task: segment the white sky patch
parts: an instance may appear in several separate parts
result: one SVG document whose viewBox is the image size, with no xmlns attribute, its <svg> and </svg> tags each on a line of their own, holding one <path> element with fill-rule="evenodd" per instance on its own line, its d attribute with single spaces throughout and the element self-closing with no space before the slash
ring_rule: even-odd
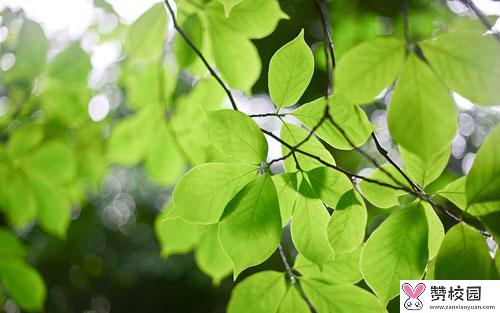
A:
<svg viewBox="0 0 500 313">
<path fill-rule="evenodd" d="M 94 47 L 91 58 L 91 62 L 94 68 L 103 70 L 118 60 L 120 56 L 121 50 L 121 44 L 117 41 L 108 41 Z"/>
<path fill-rule="evenodd" d="M 107 115 L 109 113 L 110 107 L 109 101 L 107 97 L 103 95 L 95 95 L 90 101 L 88 107 L 88 111 L 89 115 L 93 121 L 99 121 L 104 119 Z"/>
</svg>

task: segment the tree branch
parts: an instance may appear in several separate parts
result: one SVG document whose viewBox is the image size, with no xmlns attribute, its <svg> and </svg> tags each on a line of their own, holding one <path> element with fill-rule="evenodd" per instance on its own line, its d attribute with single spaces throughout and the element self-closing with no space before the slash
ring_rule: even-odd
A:
<svg viewBox="0 0 500 313">
<path fill-rule="evenodd" d="M 171 16 L 174 26 L 176 30 L 181 36 L 185 42 L 189 45 L 201 60 L 210 73 L 212 77 L 214 77 L 219 84 L 224 90 L 228 97 L 234 110 L 238 110 L 237 106 L 232 94 L 229 89 L 224 82 L 216 72 L 210 65 L 206 59 L 203 54 L 194 44 L 179 26 L 175 17 L 175 14 L 168 0 L 164 0 L 164 3 L 168 10 Z"/>
<path fill-rule="evenodd" d="M 484 13 L 470 0 L 460 0 L 463 4 L 471 9 L 479 19 L 484 26 L 487 30 L 492 32 L 493 36 L 498 40 L 496 41 L 500 41 L 500 33 L 498 32 L 493 29 L 493 25 L 489 22 Z"/>
<path fill-rule="evenodd" d="M 292 284 L 296 284 L 297 280 L 297 278 L 295 274 L 294 274 L 290 265 L 285 254 L 283 247 L 281 244 L 279 244 L 278 249 L 279 254 L 283 264 L 284 264 L 286 271 L 289 277 Z"/>
</svg>

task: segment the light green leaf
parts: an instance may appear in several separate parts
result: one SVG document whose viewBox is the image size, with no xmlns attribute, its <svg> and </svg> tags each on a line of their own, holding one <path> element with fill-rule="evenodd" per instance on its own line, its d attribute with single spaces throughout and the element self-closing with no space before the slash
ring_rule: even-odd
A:
<svg viewBox="0 0 500 313">
<path fill-rule="evenodd" d="M 7 215 L 12 223 L 16 226 L 21 227 L 32 221 L 36 215 L 36 203 L 34 195 L 28 181 L 23 177 L 19 175 L 13 175 L 8 179 L 8 183 L 3 183 L 2 189 L 3 197 L 2 209 Z"/>
<path fill-rule="evenodd" d="M 202 232 L 202 226 L 189 223 L 179 218 L 174 218 L 169 216 L 169 212 L 173 211 L 172 202 L 167 209 L 158 216 L 155 221 L 155 231 L 161 247 L 161 253 L 164 258 L 174 254 L 184 254 L 190 252 L 197 243 Z"/>
<path fill-rule="evenodd" d="M 197 48 L 201 48 L 203 44 L 203 34 L 204 30 L 200 19 L 197 14 L 191 14 L 181 23 L 181 28 L 186 35 Z M 173 45 L 173 49 L 175 54 L 176 60 L 180 68 L 185 68 L 192 64 L 196 59 L 197 56 L 195 52 L 178 33 L 175 34 Z"/>
<path fill-rule="evenodd" d="M 500 240 L 500 201 L 485 202 L 477 203 L 467 206 L 466 190 L 466 181 L 467 177 L 463 176 L 450 183 L 437 193 L 455 204 L 459 208 L 475 216 L 478 216 L 483 223 L 496 240 Z"/>
<path fill-rule="evenodd" d="M 367 219 L 367 214 L 365 205 L 363 200 L 358 193 L 353 190 L 350 190 L 342 196 L 338 204 L 335 208 L 334 212 L 328 224 L 328 236 L 330 244 L 336 253 L 345 253 L 353 251 L 360 246 L 365 236 L 365 230 Z"/>
<path fill-rule="evenodd" d="M 349 142 L 349 140 L 357 147 L 366 142 L 370 135 L 377 127 L 370 123 L 364 111 L 358 107 L 350 105 L 337 103 L 332 103 L 330 106 L 330 114 L 336 125 L 340 128 L 344 130 L 345 134 L 349 139 L 348 141 L 338 129 L 328 119 L 323 122 L 321 126 L 317 129 L 316 134 L 322 139 L 332 146 L 338 149 L 349 150 L 354 149 Z M 296 110 L 293 114 L 295 117 L 310 129 L 314 128 L 320 121 L 324 113 L 326 102 L 323 97 L 312 102 L 303 105 Z"/>
<path fill-rule="evenodd" d="M 418 155 L 413 153 L 401 146 L 399 148 L 404 165 L 405 163 L 405 168 L 408 174 L 415 182 L 424 187 L 428 185 L 438 178 L 447 166 L 451 151 L 451 145 L 447 145 L 430 158 L 423 158 Z"/>
<path fill-rule="evenodd" d="M 371 41 L 363 43 L 349 50 L 341 59 L 335 71 L 335 94 L 350 103 L 355 104 L 365 104 L 370 102 L 395 80 L 401 69 L 404 62 L 405 54 L 405 49 L 404 42 L 395 38 L 387 37 L 382 37 Z"/>
<path fill-rule="evenodd" d="M 457 126 L 457 115 L 455 106 L 446 89 L 427 65 L 412 53 L 407 60 L 402 74 L 395 88 L 388 111 L 388 125 L 392 136 L 397 143 L 406 149 L 426 160 L 431 158 L 444 147 L 449 145 L 455 134 Z"/>
<path fill-rule="evenodd" d="M 7 261 L 13 259 L 17 259 L 21 260 L 26 256 L 26 252 L 24 247 L 20 241 L 11 231 L 7 229 L 2 227 L 0 230 L 0 260 Z"/>
<path fill-rule="evenodd" d="M 162 54 L 165 41 L 167 24 L 166 17 L 166 10 L 163 3 L 157 3 L 137 19 L 132 25 L 128 34 L 127 41 L 125 47 L 132 58 L 145 60 L 149 62 L 156 62 Z"/>
<path fill-rule="evenodd" d="M 349 313 L 353 312 L 360 313 L 380 313 L 385 312 L 385 309 L 375 296 L 369 292 L 357 286 L 341 285 L 333 285 L 309 279 L 302 280 L 303 289 L 317 311 L 323 313 Z"/>
<path fill-rule="evenodd" d="M 361 252 L 363 247 L 361 246 L 349 253 L 336 255 L 335 259 L 325 263 L 322 270 L 319 269 L 317 265 L 307 260 L 306 258 L 299 254 L 295 261 L 294 269 L 295 269 L 308 279 L 313 279 L 319 281 L 323 281 L 329 284 L 336 285 L 354 284 L 362 279 L 362 275 L 359 269 L 359 263 Z"/>
<path fill-rule="evenodd" d="M 399 205 L 398 197 L 406 192 L 402 190 L 397 190 L 389 187 L 383 186 L 363 180 L 359 184 L 362 193 L 365 198 L 374 205 L 380 208 L 388 208 Z M 393 181 L 394 180 L 381 169 L 383 169 L 403 185 L 407 185 L 407 183 L 399 172 L 390 164 L 384 164 L 373 172 L 368 178 L 393 185 L 398 186 L 399 184 Z"/>
<path fill-rule="evenodd" d="M 353 188 L 351 181 L 344 174 L 330 168 L 323 166 L 307 172 L 307 177 L 315 194 L 327 205 L 332 208 L 336 208 L 339 201 L 344 194 Z"/>
<path fill-rule="evenodd" d="M 32 158 L 27 163 L 27 171 L 33 173 L 40 175 L 57 183 L 66 183 L 71 181 L 75 177 L 76 171 L 76 165 L 72 151 L 68 145 L 62 141 L 55 140 L 46 143 L 38 150 L 34 154 Z"/>
<path fill-rule="evenodd" d="M 292 216 L 291 229 L 292 239 L 299 253 L 312 262 L 316 264 L 321 268 L 326 263 L 334 259 L 334 252 L 328 241 L 327 230 L 328 222 L 330 218 L 328 211 L 324 206 L 321 200 L 315 199 L 316 195 L 309 184 L 306 180 L 303 180 L 299 188 L 300 193 Z"/>
<path fill-rule="evenodd" d="M 218 225 L 211 225 L 207 231 L 202 236 L 195 253 L 195 259 L 197 264 L 201 271 L 202 271 L 211 277 L 214 285 L 217 287 L 222 279 L 231 273 L 232 269 L 232 264 L 230 260 L 223 251 L 218 238 Z"/>
<path fill-rule="evenodd" d="M 458 223 L 449 230 L 446 234 L 438 254 L 435 265 L 435 275 L 436 279 L 449 279 L 478 280 L 489 279 L 490 272 L 491 260 L 485 238 L 480 233 L 469 226 L 462 223 Z"/>
<path fill-rule="evenodd" d="M 293 146 L 296 146 L 308 137 L 309 133 L 300 127 L 292 124 L 285 123 L 282 127 L 281 132 L 281 139 Z M 323 160 L 332 164 L 336 163 L 331 155 L 314 136 L 313 136 L 300 146 L 299 149 L 319 157 Z M 317 167 L 324 166 L 322 163 L 310 157 L 297 152 L 296 155 L 302 170 L 307 171 L 311 170 Z M 284 161 L 284 167 L 287 172 L 293 172 L 297 171 L 296 164 L 291 156 Z M 282 146 L 282 154 L 284 155 L 288 154 L 290 150 L 284 146 Z"/>
<path fill-rule="evenodd" d="M 244 0 L 218 0 L 224 7 L 225 16 L 228 17 L 231 12 L 232 8 L 242 2 Z"/>
<path fill-rule="evenodd" d="M 292 215 L 294 209 L 296 205 L 297 199 L 299 196 L 298 189 L 299 183 L 299 179 L 298 174 L 294 173 L 284 173 L 282 174 L 271 176 L 276 189 L 279 202 L 282 225 L 283 226 L 287 225 Z"/>
<path fill-rule="evenodd" d="M 229 202 L 219 225 L 219 237 L 222 248 L 233 264 L 235 278 L 246 268 L 260 264 L 272 255 L 280 243 L 282 228 L 278 200 L 275 188 L 270 176 L 266 175 L 261 175 L 247 185 Z"/>
<path fill-rule="evenodd" d="M 214 146 L 228 157 L 240 161 L 257 164 L 266 160 L 268 149 L 266 139 L 256 123 L 249 117 L 245 114 L 241 112 L 233 110 L 219 110 L 211 113 L 208 118 L 208 124 L 209 138 Z"/>
<path fill-rule="evenodd" d="M 232 292 L 227 311 L 229 313 L 238 313 L 242 312 L 253 313 L 276 312 L 285 294 L 287 289 L 283 272 L 282 273 L 271 271 L 263 271 L 250 276 L 237 285 Z"/>
<path fill-rule="evenodd" d="M 155 131 L 159 133 L 154 141 L 150 152 L 146 159 L 145 168 L 149 176 L 159 183 L 165 186 L 168 186 L 172 184 L 184 173 L 186 165 L 183 157 L 176 145 L 175 140 L 168 128 L 170 125 L 163 125 L 160 129 Z"/>
<path fill-rule="evenodd" d="M 424 207 L 428 225 L 429 232 L 428 235 L 429 261 L 430 260 L 434 259 L 438 252 L 445 235 L 444 232 L 444 227 L 438 216 L 432 207 L 429 203 L 421 202 L 422 206 Z"/>
<path fill-rule="evenodd" d="M 63 193 L 63 189 L 53 186 L 42 180 L 32 180 L 32 186 L 36 201 L 40 223 L 42 227 L 46 232 L 61 238 L 65 238 L 67 228 L 69 225 L 71 213 L 71 209 L 70 204 L 67 198 Z"/>
<path fill-rule="evenodd" d="M 467 177 L 466 184 L 467 203 L 470 205 L 476 203 L 495 201 L 500 201 L 500 126 L 498 126 L 492 130 L 480 148 L 476 156 L 475 160 Z"/>
<path fill-rule="evenodd" d="M 307 303 L 302 297 L 297 289 L 293 284 L 288 289 L 286 294 L 278 308 L 277 313 L 309 313 L 310 311 Z"/>
<path fill-rule="evenodd" d="M 210 8 L 210 19 L 217 18 L 222 20 L 225 26 L 230 28 L 236 32 L 241 34 L 248 38 L 257 39 L 263 38 L 271 34 L 275 29 L 279 21 L 288 17 L 280 8 L 279 1 L 273 0 L 258 0 L 246 1 L 246 0 L 233 7 L 227 19 L 224 19 L 222 12 L 222 8 L 219 6 L 214 6 Z M 237 0 L 221 0 L 224 1 L 239 1 Z"/>
<path fill-rule="evenodd" d="M 192 223 L 203 224 L 212 224 L 217 223 L 229 201 L 246 185 L 256 177 L 258 169 L 255 165 L 235 163 L 207 163 L 195 167 L 183 176 L 177 184 L 174 190 L 173 195 L 176 209 L 182 218 Z"/>
<path fill-rule="evenodd" d="M 424 208 L 419 204 L 404 208 L 397 211 L 387 218 L 372 234 L 368 240 L 362 252 L 360 264 L 361 271 L 365 280 L 381 301 L 385 304 L 399 293 L 399 281 L 403 279 L 413 280 L 420 279 L 424 273 L 428 259 L 428 231 L 427 220 Z"/>
<path fill-rule="evenodd" d="M 157 133 L 156 133 L 161 124 L 161 114 L 157 107 L 149 107 L 136 114 L 121 119 L 112 129 L 107 148 L 107 154 L 108 160 L 112 163 L 116 163 L 126 165 L 135 165 L 144 159 L 149 153 Z"/>
<path fill-rule="evenodd" d="M 19 305 L 21 309 L 32 312 L 33 311 L 42 311 L 46 296 L 46 288 L 43 280 L 39 273 L 31 267 L 26 265 L 22 262 L 17 261 L 13 262 L 6 262 L 0 261 L 0 280 L 3 286 L 7 291 L 8 295 Z"/>
<path fill-rule="evenodd" d="M 217 22 L 211 20 L 209 28 L 209 33 L 212 44 L 212 51 L 216 66 L 221 73 L 223 77 L 230 87 L 241 90 L 249 94 L 252 87 L 259 77 L 261 70 L 261 61 L 258 52 L 256 48 L 249 39 Z M 234 67 L 234 60 L 238 60 L 238 66 Z"/>
<path fill-rule="evenodd" d="M 8 153 L 13 156 L 20 158 L 25 156 L 31 152 L 42 140 L 44 135 L 44 129 L 40 125 L 33 123 L 27 123 L 22 125 L 13 132 L 9 137 L 7 148 Z"/>
<path fill-rule="evenodd" d="M 90 120 L 88 109 L 91 93 L 86 83 L 75 83 L 71 84 L 64 81 L 49 78 L 41 83 L 39 98 L 45 115 L 49 118 L 55 118 L 67 124 L 76 124 L 80 125 Z M 86 77 L 86 73 L 81 75 Z"/>
<path fill-rule="evenodd" d="M 6 82 L 26 82 L 31 83 L 36 77 L 42 73 L 46 65 L 49 45 L 48 41 L 40 25 L 28 19 L 24 19 L 22 28 L 18 36 L 19 40 L 15 51 L 16 59 L 15 65 L 5 75 Z"/>
<path fill-rule="evenodd" d="M 278 108 L 294 105 L 299 100 L 311 81 L 314 70 L 314 57 L 309 47 L 304 40 L 304 32 L 303 29 L 297 37 L 279 49 L 273 56 L 270 61 L 268 79 L 270 97 Z"/>
<path fill-rule="evenodd" d="M 88 75 L 91 69 L 90 56 L 75 42 L 69 46 L 55 57 L 50 64 L 48 70 L 48 74 L 51 78 L 56 79 L 67 84 L 71 83 L 78 84 L 87 85 Z"/>
<path fill-rule="evenodd" d="M 498 77 L 500 77 L 500 46 L 492 35 L 484 35 L 484 29 L 478 22 L 467 22 L 449 32 L 439 36 L 434 40 L 428 40 L 421 43 L 421 47 L 426 58 L 430 63 L 435 72 L 440 76 L 449 87 L 463 96 L 480 105 L 500 105 L 500 88 L 498 88 Z"/>
</svg>

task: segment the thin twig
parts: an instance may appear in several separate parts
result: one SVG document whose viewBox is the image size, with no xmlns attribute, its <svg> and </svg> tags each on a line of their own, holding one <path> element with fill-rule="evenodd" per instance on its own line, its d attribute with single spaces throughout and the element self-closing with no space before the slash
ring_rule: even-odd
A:
<svg viewBox="0 0 500 313">
<path fill-rule="evenodd" d="M 290 265 L 288 261 L 282 245 L 280 244 L 279 243 L 278 250 L 280 257 L 292 284 L 294 284 L 297 282 L 297 278 L 295 274 L 294 274 Z"/>
<path fill-rule="evenodd" d="M 247 116 L 254 118 L 267 117 L 284 117 L 288 115 L 285 113 L 274 113 L 270 112 L 272 113 L 267 113 L 253 114 Z"/>
<path fill-rule="evenodd" d="M 493 36 L 498 40 L 496 41 L 500 41 L 500 33 L 496 31 L 493 29 L 493 25 L 489 22 L 484 13 L 470 0 L 460 0 L 463 4 L 471 9 L 479 19 L 484 26 L 487 30 L 492 32 Z"/>
<path fill-rule="evenodd" d="M 172 18 L 173 23 L 174 27 L 188 45 L 189 45 L 202 61 L 210 73 L 212 77 L 214 77 L 219 84 L 224 90 L 229 99 L 234 110 L 238 110 L 237 106 L 232 94 L 229 89 L 224 82 L 220 77 L 210 65 L 206 59 L 203 54 L 194 44 L 189 38 L 183 31 L 178 24 L 173 10 L 169 2 L 169 0 L 165 0 L 164 2 Z"/>
</svg>

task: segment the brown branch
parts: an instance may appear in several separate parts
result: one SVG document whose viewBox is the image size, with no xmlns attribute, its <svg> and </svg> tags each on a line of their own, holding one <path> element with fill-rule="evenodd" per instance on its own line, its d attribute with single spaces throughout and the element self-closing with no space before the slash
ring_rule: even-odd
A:
<svg viewBox="0 0 500 313">
<path fill-rule="evenodd" d="M 237 106 L 232 94 L 229 89 L 224 82 L 216 72 L 210 65 L 207 60 L 202 53 L 194 44 L 184 32 L 180 27 L 177 22 L 174 12 L 169 2 L 169 0 L 165 0 L 164 3 L 168 10 L 171 16 L 174 26 L 174 27 L 184 40 L 193 50 L 201 60 L 210 73 L 212 77 L 214 77 L 219 84 L 224 90 L 229 99 L 234 110 L 238 110 Z"/>
<path fill-rule="evenodd" d="M 279 254 L 283 264 L 292 284 L 296 284 L 298 280 L 295 274 L 294 274 L 290 265 L 285 254 L 283 247 L 281 244 L 279 244 L 278 249 Z"/>
</svg>

